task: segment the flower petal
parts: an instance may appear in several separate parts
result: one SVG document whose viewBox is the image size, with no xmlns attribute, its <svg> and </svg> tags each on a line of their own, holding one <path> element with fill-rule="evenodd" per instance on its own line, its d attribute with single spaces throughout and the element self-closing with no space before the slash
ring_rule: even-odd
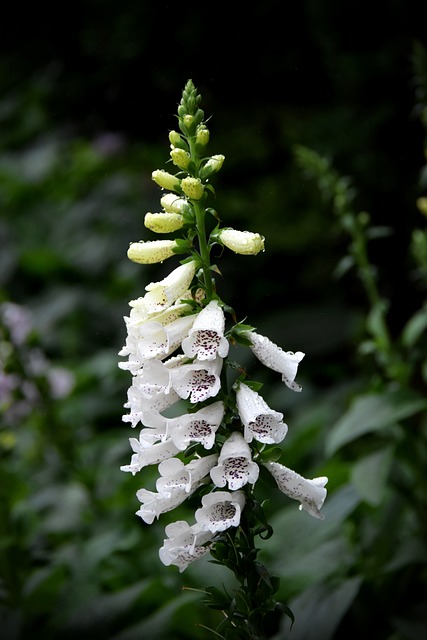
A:
<svg viewBox="0 0 427 640">
<path fill-rule="evenodd" d="M 328 477 L 320 477 L 312 479 L 306 479 L 294 471 L 276 462 L 269 462 L 264 465 L 270 472 L 275 479 L 279 489 L 291 498 L 300 501 L 300 509 L 304 509 L 311 515 L 319 519 L 324 519 L 324 515 L 319 512 L 326 498 L 327 492 L 325 486 L 328 480 Z"/>
<path fill-rule="evenodd" d="M 130 439 L 131 445 L 135 452 L 131 458 L 131 463 L 120 467 L 121 471 L 130 472 L 134 475 L 146 466 L 156 464 L 164 460 L 173 456 L 180 450 L 169 440 L 152 444 L 145 442 L 143 438 L 139 441 L 133 438 Z"/>
<path fill-rule="evenodd" d="M 203 496 L 202 501 L 202 507 L 197 510 L 195 514 L 196 520 L 199 526 L 202 531 L 210 531 L 214 533 L 225 530 L 233 526 L 239 526 L 241 513 L 245 503 L 245 497 L 243 492 L 238 491 L 231 493 L 222 491 L 218 491 Z"/>
<path fill-rule="evenodd" d="M 147 292 L 144 297 L 147 310 L 150 313 L 163 311 L 184 295 L 187 291 L 193 279 L 195 273 L 196 265 L 194 261 L 190 261 L 181 265 L 174 270 L 165 278 L 162 281 L 148 284 L 145 288 Z"/>
<path fill-rule="evenodd" d="M 221 384 L 219 375 L 222 367 L 222 358 L 217 358 L 215 360 L 202 363 L 196 360 L 191 364 L 185 364 L 172 372 L 172 384 L 173 388 L 180 397 L 184 399 L 189 397 L 193 404 L 207 400 L 208 398 L 216 396 L 220 389 Z"/>
<path fill-rule="evenodd" d="M 210 473 L 212 480 L 217 487 L 223 487 L 227 484 L 230 489 L 234 491 L 242 487 L 249 482 L 253 485 L 258 478 L 259 472 L 259 468 L 257 464 L 251 460 L 251 449 L 240 432 L 233 432 L 229 438 L 224 443 L 221 450 L 217 466 L 212 469 Z"/>
<path fill-rule="evenodd" d="M 166 526 L 165 531 L 168 538 L 164 540 L 163 546 L 159 549 L 159 556 L 162 563 L 167 566 L 174 565 L 178 567 L 180 572 L 184 571 L 188 565 L 209 552 L 212 535 L 210 532 L 202 532 L 196 527 L 190 527 L 186 521 L 177 521 Z"/>
<path fill-rule="evenodd" d="M 288 429 L 287 425 L 283 421 L 283 414 L 275 411 L 271 409 L 259 394 L 243 383 L 240 383 L 236 392 L 236 403 L 240 418 L 244 426 L 244 439 L 249 443 L 254 439 L 260 442 L 268 444 L 277 443 L 281 442 L 286 436 Z"/>
<path fill-rule="evenodd" d="M 294 353 L 290 351 L 286 352 L 266 337 L 251 331 L 243 333 L 251 342 L 250 348 L 259 361 L 267 367 L 282 374 L 282 380 L 289 388 L 295 391 L 301 391 L 301 387 L 295 382 L 295 379 L 299 363 L 303 358 L 305 354 L 299 351 Z"/>
<path fill-rule="evenodd" d="M 196 357 L 200 360 L 214 360 L 218 355 L 223 358 L 227 356 L 229 348 L 228 340 L 224 336 L 225 320 L 224 313 L 217 300 L 212 300 L 198 315 L 191 330 L 190 331 L 188 337 L 183 340 L 182 345 L 183 352 L 189 357 Z"/>
</svg>

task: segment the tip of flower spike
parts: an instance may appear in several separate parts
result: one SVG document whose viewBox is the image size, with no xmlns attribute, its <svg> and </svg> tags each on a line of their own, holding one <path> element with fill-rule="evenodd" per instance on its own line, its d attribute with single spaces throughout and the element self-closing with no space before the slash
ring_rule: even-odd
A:
<svg viewBox="0 0 427 640">
<path fill-rule="evenodd" d="M 201 95 L 198 94 L 195 86 L 192 80 L 188 80 L 182 94 L 181 102 L 178 107 L 179 126 L 184 135 L 194 135 L 199 125 L 202 124 L 204 117 L 204 112 L 199 107 L 201 100 Z"/>
</svg>

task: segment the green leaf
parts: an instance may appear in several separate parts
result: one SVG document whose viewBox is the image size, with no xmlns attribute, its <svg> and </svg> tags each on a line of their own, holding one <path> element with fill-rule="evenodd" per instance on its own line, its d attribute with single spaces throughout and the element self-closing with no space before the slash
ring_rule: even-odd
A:
<svg viewBox="0 0 427 640">
<path fill-rule="evenodd" d="M 347 273 L 350 269 L 354 267 L 355 263 L 354 257 L 350 255 L 347 255 L 340 259 L 340 260 L 335 268 L 334 273 L 333 271 L 333 276 L 338 279 Z"/>
<path fill-rule="evenodd" d="M 355 399 L 349 410 L 332 428 L 326 442 L 326 449 L 327 455 L 331 455 L 343 446 L 365 434 L 380 431 L 397 424 L 399 421 L 414 415 L 427 408 L 427 399 L 406 391 L 398 390 L 389 390 L 384 393 L 364 395 Z"/>
<path fill-rule="evenodd" d="M 227 609 L 230 605 L 231 598 L 225 590 L 223 591 L 213 586 L 205 588 L 208 595 L 209 593 L 210 599 L 205 599 L 205 603 L 208 607 L 221 610 Z"/>
<path fill-rule="evenodd" d="M 386 447 L 382 449 L 364 457 L 353 465 L 351 478 L 353 483 L 361 498 L 369 504 L 373 506 L 378 506 L 383 500 L 393 457 L 394 447 Z"/>
<path fill-rule="evenodd" d="M 414 314 L 407 323 L 404 328 L 402 334 L 402 341 L 405 346 L 409 348 L 413 346 L 418 340 L 427 327 L 427 305 L 426 305 Z"/>
<path fill-rule="evenodd" d="M 332 638 L 341 620 L 357 595 L 362 581 L 360 575 L 345 580 L 334 588 L 325 583 L 312 585 L 294 600 L 290 605 L 295 617 L 295 621 L 292 629 L 291 640 L 328 640 Z"/>
<path fill-rule="evenodd" d="M 366 325 L 369 332 L 374 337 L 378 347 L 382 349 L 386 348 L 388 341 L 388 337 L 387 328 L 385 322 L 385 316 L 387 312 L 388 303 L 382 299 L 372 307 L 367 317 L 367 321 Z"/>
<path fill-rule="evenodd" d="M 262 463 L 273 462 L 277 462 L 283 454 L 283 449 L 277 446 L 273 446 L 263 451 L 260 455 L 260 460 Z"/>
</svg>

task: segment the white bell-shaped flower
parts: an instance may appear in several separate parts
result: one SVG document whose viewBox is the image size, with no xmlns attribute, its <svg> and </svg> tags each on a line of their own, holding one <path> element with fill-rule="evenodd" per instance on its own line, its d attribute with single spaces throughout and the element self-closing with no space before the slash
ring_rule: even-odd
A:
<svg viewBox="0 0 427 640">
<path fill-rule="evenodd" d="M 130 445 L 134 453 L 131 458 L 131 463 L 120 467 L 122 471 L 129 472 L 134 475 L 143 468 L 150 465 L 157 464 L 162 461 L 172 457 L 178 453 L 179 449 L 169 440 L 153 444 L 144 438 L 144 430 L 142 430 L 139 440 L 135 438 L 129 438 Z"/>
<path fill-rule="evenodd" d="M 129 316 L 124 316 L 124 319 L 128 332 L 133 328 L 151 320 L 154 319 L 163 326 L 172 322 L 188 312 L 188 305 L 179 301 L 177 301 L 169 307 L 162 311 L 158 312 L 149 312 L 149 307 L 144 297 L 140 297 L 129 302 L 130 310 Z M 192 296 L 188 290 L 182 297 L 181 299 L 185 299 Z"/>
<path fill-rule="evenodd" d="M 178 567 L 180 572 L 184 571 L 191 563 L 205 555 L 210 550 L 212 535 L 209 531 L 201 531 L 197 525 L 190 526 L 186 521 L 177 521 L 166 526 L 165 531 L 168 538 L 164 540 L 163 546 L 159 550 L 159 556 L 161 561 L 165 566 L 174 565 Z"/>
<path fill-rule="evenodd" d="M 161 394 L 168 394 L 173 392 L 173 376 L 175 370 L 183 368 L 184 364 L 187 360 L 182 354 L 168 359 L 165 363 L 155 359 L 145 362 L 141 368 L 134 377 L 134 381 L 140 390 L 142 394 L 149 398 Z"/>
<path fill-rule="evenodd" d="M 118 364 L 120 368 L 129 370 L 133 373 L 136 373 L 144 363 L 151 359 L 163 359 L 172 353 L 179 347 L 193 325 L 196 314 L 176 318 L 171 323 L 163 324 L 156 319 L 150 320 L 138 325 L 128 325 L 128 334 L 125 347 L 118 354 L 124 356 L 128 355 L 128 362 Z"/>
<path fill-rule="evenodd" d="M 249 444 L 254 439 L 260 442 L 267 444 L 279 443 L 284 439 L 287 433 L 288 429 L 287 425 L 283 422 L 283 414 L 271 409 L 260 395 L 244 383 L 240 383 L 236 392 L 236 403 L 240 418 L 244 427 L 244 438 Z"/>
<path fill-rule="evenodd" d="M 245 497 L 243 492 L 239 491 L 232 492 L 218 491 L 204 495 L 202 499 L 202 507 L 197 510 L 195 514 L 197 523 L 202 531 L 209 531 L 213 534 L 227 529 L 231 527 L 237 527 L 240 522 L 241 513 L 245 503 Z"/>
<path fill-rule="evenodd" d="M 221 423 L 224 413 L 224 406 L 223 402 L 219 401 L 211 404 L 193 413 L 188 413 L 178 417 L 172 418 L 166 418 L 158 412 L 148 412 L 142 416 L 142 421 L 147 427 L 162 428 L 167 433 L 169 437 L 180 450 L 184 450 L 192 442 L 197 442 L 203 445 L 207 449 L 211 449 L 215 441 L 215 434 Z"/>
<path fill-rule="evenodd" d="M 177 458 L 169 458 L 161 462 L 158 468 L 160 475 L 156 483 L 157 493 L 141 488 L 137 493 L 137 497 L 142 504 L 136 514 L 142 518 L 149 525 L 163 513 L 170 511 L 183 503 L 188 496 L 195 491 L 209 474 L 210 470 L 218 458 L 217 454 L 195 459 L 186 465 Z"/>
<path fill-rule="evenodd" d="M 319 512 L 326 498 L 327 492 L 325 486 L 328 481 L 328 477 L 319 477 L 312 479 L 306 479 L 294 471 L 276 462 L 265 463 L 265 467 L 269 470 L 276 482 L 279 489 L 289 497 L 300 502 L 300 508 L 305 510 L 314 517 L 320 519 L 324 519 L 324 515 Z"/>
<path fill-rule="evenodd" d="M 224 487 L 227 483 L 229 488 L 234 491 L 241 488 L 247 483 L 254 484 L 258 478 L 259 472 L 259 466 L 252 460 L 250 448 L 241 433 L 236 431 L 232 433 L 230 437 L 223 444 L 218 461 L 218 465 L 213 468 L 210 472 L 212 480 L 217 487 Z"/>
<path fill-rule="evenodd" d="M 290 351 L 286 352 L 274 343 L 267 337 L 260 335 L 253 331 L 249 331 L 242 334 L 251 341 L 250 348 L 259 361 L 267 367 L 282 374 L 282 380 L 288 387 L 294 391 L 301 391 L 301 387 L 295 381 L 299 362 L 302 360 L 305 354 L 299 351 L 294 353 Z"/>
<path fill-rule="evenodd" d="M 148 313 L 157 313 L 163 311 L 184 295 L 189 288 L 195 274 L 196 266 L 195 261 L 190 261 L 181 265 L 174 270 L 165 278 L 161 281 L 148 284 L 145 288 L 147 292 L 144 298 L 145 303 Z"/>
<path fill-rule="evenodd" d="M 165 496 L 171 495 L 175 491 L 182 490 L 188 495 L 193 492 L 208 475 L 213 466 L 215 465 L 218 459 L 218 455 L 215 454 L 199 458 L 196 458 L 186 465 L 177 458 L 171 458 L 160 463 L 158 468 L 160 476 L 156 482 L 156 488 L 159 493 Z"/>
<path fill-rule="evenodd" d="M 191 403 L 203 402 L 209 398 L 217 395 L 221 387 L 220 376 L 223 360 L 219 356 L 214 360 L 201 362 L 196 359 L 192 364 L 184 364 L 178 368 L 174 369 L 172 373 L 172 385 L 177 394 L 183 399 L 190 398 Z"/>
<path fill-rule="evenodd" d="M 159 392 L 150 396 L 141 390 L 139 382 L 139 376 L 133 376 L 132 383 L 127 392 L 128 400 L 123 406 L 131 411 L 122 417 L 123 422 L 130 422 L 132 427 L 135 427 L 142 419 L 144 412 L 156 411 L 160 412 L 168 408 L 180 399 L 177 393 L 172 389 L 167 393 L 159 391 Z"/>
<path fill-rule="evenodd" d="M 189 357 L 196 358 L 201 361 L 206 360 L 213 360 L 218 356 L 223 358 L 227 356 L 229 349 L 229 345 L 228 341 L 224 336 L 225 320 L 224 313 L 222 308 L 217 300 L 212 300 L 199 313 L 187 337 L 183 340 L 182 345 L 183 352 Z"/>
<path fill-rule="evenodd" d="M 150 491 L 144 488 L 137 491 L 137 497 L 142 504 L 136 513 L 145 523 L 152 524 L 160 515 L 171 511 L 183 503 L 189 495 L 183 490 L 177 490 L 167 495 Z"/>
</svg>

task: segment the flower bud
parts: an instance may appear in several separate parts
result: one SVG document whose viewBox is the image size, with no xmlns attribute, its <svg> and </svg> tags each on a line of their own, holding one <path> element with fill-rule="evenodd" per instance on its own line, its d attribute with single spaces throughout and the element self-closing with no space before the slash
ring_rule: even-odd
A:
<svg viewBox="0 0 427 640">
<path fill-rule="evenodd" d="M 191 128 L 194 122 L 194 118 L 193 115 L 187 114 L 186 114 L 183 119 L 184 124 L 187 128 Z"/>
<path fill-rule="evenodd" d="M 222 166 L 225 159 L 225 155 L 214 155 L 208 160 L 202 168 L 200 172 L 200 177 L 203 179 L 207 179 L 211 175 L 216 172 L 220 170 Z"/>
<path fill-rule="evenodd" d="M 175 176 L 163 170 L 156 170 L 152 172 L 152 179 L 161 187 L 169 190 L 176 191 L 180 186 L 180 180 Z"/>
<path fill-rule="evenodd" d="M 160 262 L 172 256 L 177 245 L 174 240 L 160 240 L 156 241 L 152 241 L 131 243 L 128 250 L 127 255 L 130 260 L 142 264 L 152 264 Z"/>
<path fill-rule="evenodd" d="M 253 233 L 248 231 L 241 231 L 230 228 L 224 228 L 218 232 L 218 238 L 223 245 L 238 254 L 245 255 L 255 255 L 264 249 L 264 237 L 257 233 Z"/>
<path fill-rule="evenodd" d="M 182 137 L 177 131 L 173 130 L 169 132 L 169 140 L 172 146 L 173 147 L 177 147 L 183 149 L 187 149 L 187 145 L 185 141 Z"/>
<path fill-rule="evenodd" d="M 175 165 L 182 169 L 187 169 L 191 161 L 191 157 L 189 153 L 183 149 L 176 147 L 171 150 L 170 155 L 172 160 Z"/>
<path fill-rule="evenodd" d="M 165 211 L 169 213 L 173 213 L 182 214 L 191 212 L 191 206 L 186 199 L 178 197 L 178 196 L 172 193 L 167 193 L 161 197 L 160 202 Z"/>
<path fill-rule="evenodd" d="M 184 220 L 181 214 L 168 212 L 154 213 L 149 212 L 145 215 L 144 222 L 145 227 L 156 233 L 171 233 L 181 228 L 184 224 Z"/>
<path fill-rule="evenodd" d="M 205 125 L 201 125 L 197 128 L 196 137 L 196 144 L 202 146 L 200 147 L 204 147 L 208 144 L 210 135 L 209 131 Z"/>
<path fill-rule="evenodd" d="M 200 179 L 191 177 L 185 177 L 181 182 L 181 187 L 184 193 L 191 199 L 198 200 L 202 197 L 204 190 L 204 185 L 202 184 Z"/>
</svg>

